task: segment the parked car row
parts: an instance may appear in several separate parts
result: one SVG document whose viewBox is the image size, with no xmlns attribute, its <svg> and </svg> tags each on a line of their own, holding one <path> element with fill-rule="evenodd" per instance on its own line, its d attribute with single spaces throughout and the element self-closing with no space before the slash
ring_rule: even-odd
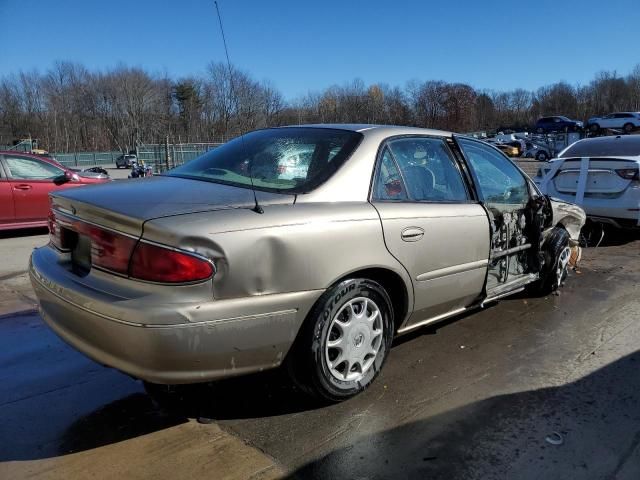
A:
<svg viewBox="0 0 640 480">
<path fill-rule="evenodd" d="M 539 161 L 548 161 L 552 156 L 552 149 L 544 142 L 534 142 L 532 137 L 525 133 L 517 133 L 513 134 L 499 134 L 494 137 L 483 140 L 491 144 L 510 157 L 517 157 L 534 158 Z"/>
<path fill-rule="evenodd" d="M 626 133 L 630 133 L 640 127 L 640 112 L 616 112 L 600 117 L 592 117 L 588 119 L 586 123 L 568 118 L 564 116 L 549 116 L 540 118 L 536 123 L 534 128 L 535 132 L 541 134 L 545 133 L 564 132 L 587 130 L 595 133 L 601 130 L 606 129 L 620 130 Z"/>
</svg>

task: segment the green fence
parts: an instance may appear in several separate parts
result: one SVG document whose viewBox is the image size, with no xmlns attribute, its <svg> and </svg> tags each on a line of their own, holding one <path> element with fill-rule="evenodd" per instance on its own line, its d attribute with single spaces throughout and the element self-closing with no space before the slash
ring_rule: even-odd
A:
<svg viewBox="0 0 640 480">
<path fill-rule="evenodd" d="M 54 153 L 52 154 L 58 162 L 69 167 L 86 167 L 91 166 L 115 164 L 115 161 L 118 156 L 122 155 L 122 152 L 114 151 L 109 152 L 89 152 L 67 153 Z"/>
<path fill-rule="evenodd" d="M 159 173 L 187 162 L 222 144 L 220 143 L 190 143 L 188 144 L 145 144 L 138 147 L 138 158 L 148 165 L 152 165 L 155 172 Z M 84 168 L 96 166 L 114 165 L 117 158 L 124 153 L 119 151 L 107 151 L 104 152 L 50 153 L 58 162 L 68 167 L 75 167 Z M 4 147 L 0 146 L 0 150 L 10 148 L 16 151 L 29 151 L 10 147 Z M 167 162 L 167 153 L 170 158 Z"/>
<path fill-rule="evenodd" d="M 221 145 L 220 143 L 192 143 L 190 144 L 146 144 L 138 148 L 138 158 L 146 163 L 146 165 L 152 165 L 155 173 L 160 173 L 172 168 L 183 164 L 198 157 L 208 151 Z"/>
</svg>

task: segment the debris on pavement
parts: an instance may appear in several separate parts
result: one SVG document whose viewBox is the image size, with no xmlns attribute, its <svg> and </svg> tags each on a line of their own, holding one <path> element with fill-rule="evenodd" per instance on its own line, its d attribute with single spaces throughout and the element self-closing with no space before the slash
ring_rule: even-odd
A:
<svg viewBox="0 0 640 480">
<path fill-rule="evenodd" d="M 559 433 L 554 431 L 551 435 L 548 435 L 545 439 L 546 442 L 552 445 L 561 446 L 564 442 L 563 436 Z"/>
</svg>

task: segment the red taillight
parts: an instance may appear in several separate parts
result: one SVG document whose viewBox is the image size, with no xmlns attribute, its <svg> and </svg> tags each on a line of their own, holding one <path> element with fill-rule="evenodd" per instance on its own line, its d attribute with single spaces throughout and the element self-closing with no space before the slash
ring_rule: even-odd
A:
<svg viewBox="0 0 640 480">
<path fill-rule="evenodd" d="M 63 238 L 63 231 L 62 227 L 58 224 L 56 219 L 55 212 L 51 208 L 48 215 L 48 225 L 50 242 L 57 248 L 62 250 L 64 249 Z"/>
<path fill-rule="evenodd" d="M 91 247 L 91 265 L 137 279 L 165 283 L 180 283 L 200 281 L 210 278 L 214 273 L 214 267 L 210 262 L 188 253 L 178 251 L 163 247 L 141 242 L 136 238 L 128 236 L 74 219 L 64 217 L 56 218 L 55 211 L 51 209 L 48 220 L 51 243 L 62 250 L 74 249 L 79 235 L 88 237 Z"/>
<path fill-rule="evenodd" d="M 617 169 L 615 170 L 618 175 L 622 178 L 628 180 L 638 180 L 639 178 L 639 170 L 635 168 L 629 168 L 625 169 Z"/>
<path fill-rule="evenodd" d="M 132 257 L 129 272 L 130 276 L 137 279 L 165 283 L 181 283 L 205 280 L 214 274 L 213 265 L 209 262 L 189 254 L 141 242 L 136 247 Z"/>
<path fill-rule="evenodd" d="M 137 241 L 136 239 L 106 230 L 92 225 L 81 224 L 78 233 L 87 235 L 91 242 L 91 261 L 92 265 L 125 275 L 128 273 L 129 259 Z"/>
</svg>

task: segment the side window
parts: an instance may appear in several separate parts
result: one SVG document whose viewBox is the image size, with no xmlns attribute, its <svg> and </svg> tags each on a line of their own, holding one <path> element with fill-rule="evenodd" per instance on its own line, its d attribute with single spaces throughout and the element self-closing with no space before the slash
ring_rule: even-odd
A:
<svg viewBox="0 0 640 480">
<path fill-rule="evenodd" d="M 413 137 L 407 137 L 389 141 L 389 147 L 396 161 L 405 184 L 409 200 L 414 201 L 447 202 L 463 202 L 469 200 L 463 179 L 444 140 L 435 138 Z"/>
<path fill-rule="evenodd" d="M 13 179 L 32 180 L 52 179 L 64 173 L 63 170 L 48 163 L 40 161 L 36 159 L 24 157 L 7 157 L 5 159 L 9 174 Z"/>
<path fill-rule="evenodd" d="M 379 166 L 374 189 L 374 200 L 393 200 L 398 201 L 407 200 L 407 196 L 403 180 L 391 155 L 388 148 L 385 147 Z"/>
<path fill-rule="evenodd" d="M 469 162 L 471 168 L 475 175 L 480 193 L 485 202 L 495 204 L 523 205 L 528 202 L 529 197 L 526 179 L 520 171 L 503 155 L 489 146 L 478 142 L 458 137 L 458 142 Z"/>
</svg>

